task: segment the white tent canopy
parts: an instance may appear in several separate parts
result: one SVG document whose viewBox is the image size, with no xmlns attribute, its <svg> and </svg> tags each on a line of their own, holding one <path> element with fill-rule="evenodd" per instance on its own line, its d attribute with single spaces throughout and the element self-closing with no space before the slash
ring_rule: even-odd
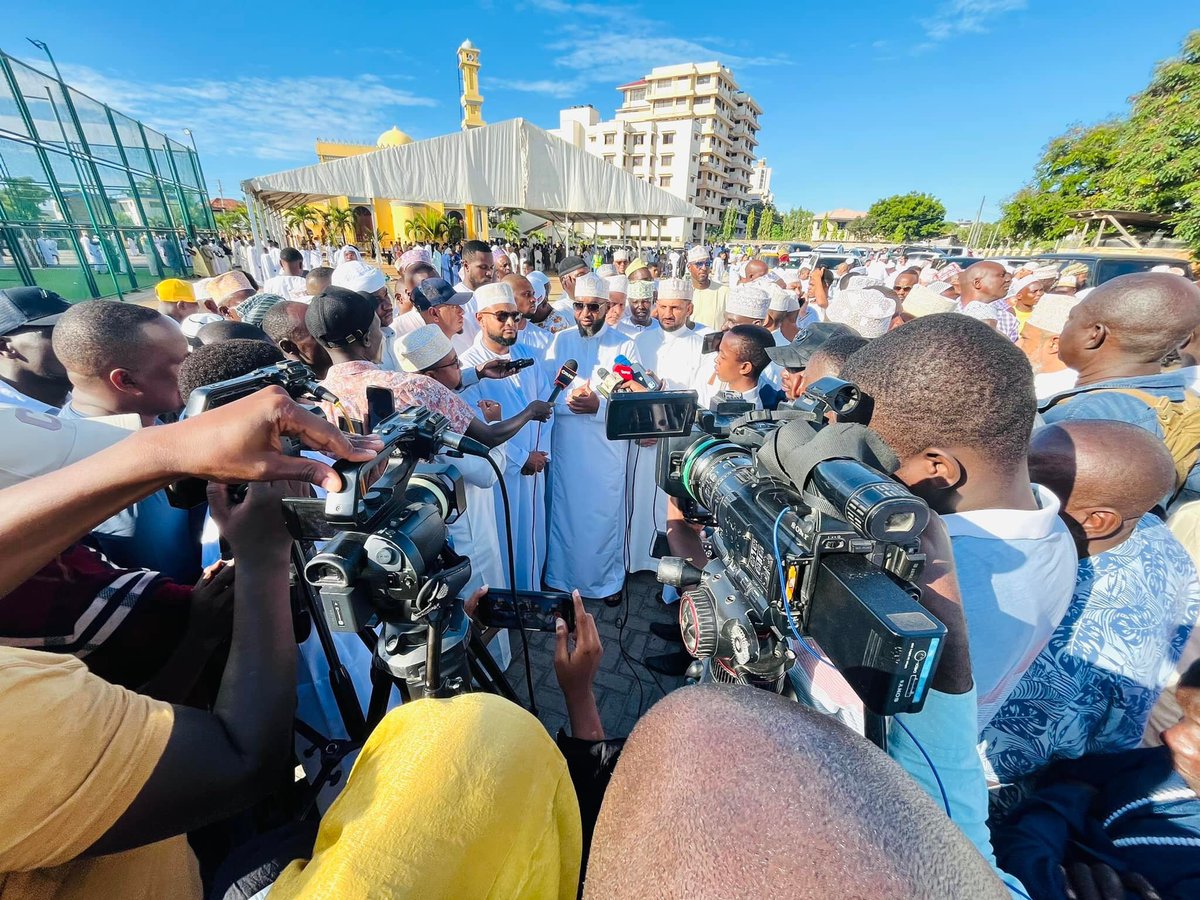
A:
<svg viewBox="0 0 1200 900">
<path fill-rule="evenodd" d="M 247 196 L 276 211 L 336 196 L 384 198 L 404 203 L 434 203 L 520 209 L 546 218 L 576 221 L 606 221 L 662 217 L 703 218 L 703 210 L 576 147 L 520 118 L 401 146 L 383 148 L 370 153 L 250 179 L 241 184 Z"/>
</svg>

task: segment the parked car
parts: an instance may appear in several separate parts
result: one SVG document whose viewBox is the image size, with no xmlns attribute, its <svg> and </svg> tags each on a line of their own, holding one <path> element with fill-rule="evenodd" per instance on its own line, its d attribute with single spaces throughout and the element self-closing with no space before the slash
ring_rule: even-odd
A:
<svg viewBox="0 0 1200 900">
<path fill-rule="evenodd" d="M 1032 261 L 1041 265 L 1054 265 L 1061 270 L 1072 263 L 1082 263 L 1088 268 L 1086 287 L 1094 287 L 1114 278 L 1128 274 L 1149 271 L 1156 266 L 1166 265 L 1181 268 L 1186 272 L 1190 270 L 1190 265 L 1187 260 L 1172 256 L 1143 254 L 1131 251 L 1127 253 L 1061 253 L 1047 254 L 1033 257 Z"/>
</svg>

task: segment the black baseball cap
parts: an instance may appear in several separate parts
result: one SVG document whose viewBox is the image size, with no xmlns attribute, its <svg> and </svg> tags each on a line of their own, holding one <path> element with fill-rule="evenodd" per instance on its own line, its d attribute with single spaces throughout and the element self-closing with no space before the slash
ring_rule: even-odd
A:
<svg viewBox="0 0 1200 900">
<path fill-rule="evenodd" d="M 557 273 L 561 277 L 574 271 L 582 267 L 590 270 L 590 267 L 581 256 L 575 255 L 571 255 L 563 259 L 557 266 Z"/>
<path fill-rule="evenodd" d="M 829 322 L 817 322 L 810 326 L 799 330 L 793 341 L 786 345 L 766 348 L 766 353 L 771 360 L 778 365 L 787 368 L 805 368 L 814 353 L 825 343 L 836 336 L 858 334 L 855 330 L 844 324 Z"/>
<path fill-rule="evenodd" d="M 325 347 L 343 347 L 362 342 L 371 327 L 378 305 L 378 300 L 348 289 L 330 286 L 311 301 L 305 314 L 305 325 L 310 334 Z"/>
<path fill-rule="evenodd" d="M 461 306 L 467 303 L 473 295 L 469 292 L 457 292 L 444 278 L 433 277 L 423 280 L 412 289 L 410 296 L 415 307 L 422 312 L 434 307 L 450 305 Z"/>
<path fill-rule="evenodd" d="M 62 314 L 70 308 L 70 304 L 56 293 L 37 287 L 16 287 L 0 291 L 0 335 L 7 335 L 19 329 L 29 327 L 49 327 L 54 325 Z"/>
</svg>

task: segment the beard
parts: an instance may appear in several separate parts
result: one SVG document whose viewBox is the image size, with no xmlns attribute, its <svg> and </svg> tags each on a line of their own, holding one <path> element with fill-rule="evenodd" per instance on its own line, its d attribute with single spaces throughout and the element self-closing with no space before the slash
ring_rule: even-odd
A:
<svg viewBox="0 0 1200 900">
<path fill-rule="evenodd" d="M 515 334 L 510 337 L 506 336 L 502 334 L 493 335 L 489 334 L 488 337 L 496 344 L 503 347 L 511 347 L 516 343 L 517 337 Z"/>
<path fill-rule="evenodd" d="M 598 318 L 595 322 L 586 326 L 580 323 L 576 324 L 582 337 L 591 337 L 596 335 L 607 324 L 603 318 Z"/>
</svg>

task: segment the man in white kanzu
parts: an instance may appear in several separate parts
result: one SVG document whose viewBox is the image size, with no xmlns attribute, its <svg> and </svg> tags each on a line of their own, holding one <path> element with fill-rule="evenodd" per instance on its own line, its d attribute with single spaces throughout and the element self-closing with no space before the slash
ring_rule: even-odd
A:
<svg viewBox="0 0 1200 900">
<path fill-rule="evenodd" d="M 611 372 L 617 357 L 623 355 L 636 363 L 638 354 L 631 340 L 605 325 L 609 291 L 603 279 L 591 273 L 575 279 L 573 309 L 577 328 L 558 333 L 546 354 L 546 373 L 553 379 L 566 360 L 576 360 L 578 375 L 556 400 L 552 443 L 553 473 L 550 479 L 550 526 L 545 581 L 551 589 L 567 591 L 577 588 L 583 596 L 617 605 L 623 583 L 626 538 L 625 485 L 627 442 L 609 442 L 606 437 L 607 402 L 595 389 L 602 379 L 597 372 L 601 367 Z"/>
<path fill-rule="evenodd" d="M 659 327 L 642 331 L 634 341 L 641 363 L 663 382 L 662 390 L 692 390 L 697 388 L 697 374 L 702 358 L 703 335 L 686 326 L 692 311 L 692 285 L 687 279 L 666 279 L 659 282 L 657 306 Z M 666 531 L 666 495 L 657 487 L 655 473 L 658 441 L 652 440 L 630 442 L 627 480 L 628 488 L 630 549 L 628 571 L 657 571 L 657 561 L 651 555 L 656 533 Z"/>
<path fill-rule="evenodd" d="M 455 292 L 472 293 L 484 284 L 493 283 L 495 279 L 493 251 L 484 241 L 471 240 L 466 242 L 462 252 L 461 281 L 454 286 Z M 475 315 L 477 309 L 471 298 L 464 304 L 463 311 L 464 316 L 463 331 L 451 339 L 452 345 L 460 355 L 470 347 L 479 331 L 479 325 Z"/>
<path fill-rule="evenodd" d="M 483 399 L 500 405 L 499 415 L 524 408 L 533 400 L 549 397 L 552 384 L 542 366 L 540 354 L 521 343 L 518 325 L 520 314 L 508 279 L 518 279 L 528 288 L 528 282 L 520 276 L 510 276 L 504 282 L 484 285 L 475 291 L 480 331 L 473 344 L 459 359 L 464 369 L 482 366 L 492 360 L 533 360 L 531 364 L 503 378 L 484 378 L 461 394 L 473 406 Z M 521 590 L 540 590 L 546 550 L 547 532 L 546 505 L 546 466 L 549 461 L 553 420 L 544 423 L 530 422 L 505 443 L 506 464 L 503 471 L 510 502 L 515 565 L 516 587 Z M 497 526 L 501 559 L 507 585 L 508 555 L 502 503 L 497 503 Z"/>
</svg>

